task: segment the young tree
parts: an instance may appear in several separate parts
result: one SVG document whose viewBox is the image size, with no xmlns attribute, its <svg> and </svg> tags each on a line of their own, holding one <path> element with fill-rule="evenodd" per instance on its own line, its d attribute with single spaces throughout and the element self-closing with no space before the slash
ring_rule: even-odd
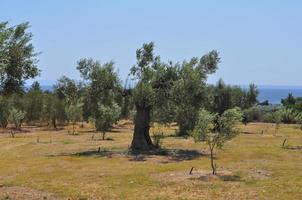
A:
<svg viewBox="0 0 302 200">
<path fill-rule="evenodd" d="M 275 130 L 274 135 L 276 136 L 277 133 L 280 127 L 281 122 L 282 118 L 281 112 L 283 111 L 275 111 L 277 112 L 273 112 L 272 115 L 272 122 L 275 123 Z"/>
<path fill-rule="evenodd" d="M 14 124 L 16 130 L 21 130 L 21 128 L 22 120 L 24 119 L 26 112 L 19 110 L 15 108 L 13 108 L 9 110 L 9 114 L 8 121 L 13 124 Z"/>
<path fill-rule="evenodd" d="M 71 121 L 73 129 L 73 130 L 72 134 L 75 135 L 75 127 L 76 123 L 82 120 L 82 112 L 83 114 L 82 108 L 83 104 L 80 102 L 76 102 L 78 103 L 74 103 L 66 107 L 66 110 L 67 118 L 70 122 Z"/>
<path fill-rule="evenodd" d="M 209 148 L 210 152 L 211 163 L 212 173 L 214 176 L 216 173 L 216 165 L 214 162 L 214 151 L 218 148 L 222 148 L 226 141 L 230 140 L 239 134 L 239 129 L 235 125 L 242 120 L 242 112 L 237 108 L 233 108 L 235 109 L 230 109 L 225 111 L 222 115 L 217 114 L 213 114 L 205 110 L 201 110 L 199 113 L 198 120 L 194 129 L 192 132 L 193 137 L 195 142 L 206 142 Z"/>
<path fill-rule="evenodd" d="M 29 27 L 29 23 L 23 23 L 12 27 L 8 27 L 8 22 L 3 22 L 5 23 L 0 23 L 0 83 L 0 91 L 5 95 L 9 95 L 15 93 L 23 93 L 24 82 L 28 79 L 36 77 L 40 73 L 36 65 L 37 61 L 36 56 L 38 55 L 34 52 L 34 48 L 31 42 L 32 38 L 32 34 L 27 32 L 27 30 Z"/>
<path fill-rule="evenodd" d="M 95 119 L 95 123 L 96 129 L 97 131 L 101 131 L 103 135 L 102 134 L 102 139 L 105 140 L 105 133 L 111 129 L 113 124 L 117 122 L 120 116 L 121 110 L 121 108 L 115 103 L 113 103 L 112 106 L 107 106 L 100 104 L 98 107 L 98 112 Z"/>
</svg>

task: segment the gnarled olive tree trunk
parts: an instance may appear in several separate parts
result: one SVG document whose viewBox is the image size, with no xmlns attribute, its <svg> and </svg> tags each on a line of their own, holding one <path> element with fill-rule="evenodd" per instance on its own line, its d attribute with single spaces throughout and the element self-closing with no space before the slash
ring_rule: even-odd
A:
<svg viewBox="0 0 302 200">
<path fill-rule="evenodd" d="M 153 148 L 154 147 L 151 139 L 149 134 L 150 124 L 150 112 L 151 108 L 149 107 L 144 107 L 136 106 L 136 111 L 135 124 L 133 138 L 131 146 L 132 151 L 133 150 L 149 150 Z"/>
</svg>

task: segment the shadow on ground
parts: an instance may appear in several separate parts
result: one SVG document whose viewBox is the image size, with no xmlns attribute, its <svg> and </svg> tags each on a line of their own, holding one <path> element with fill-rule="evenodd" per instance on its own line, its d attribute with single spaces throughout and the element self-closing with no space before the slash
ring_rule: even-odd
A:
<svg viewBox="0 0 302 200">
<path fill-rule="evenodd" d="M 292 150 L 302 150 L 302 146 L 288 146 L 284 147 L 285 149 Z"/>
<path fill-rule="evenodd" d="M 155 158 L 162 158 L 160 163 L 177 162 L 185 161 L 189 160 L 193 160 L 205 155 L 207 155 L 197 150 L 181 149 L 159 149 L 153 150 L 146 152 L 134 152 L 127 150 L 113 150 L 115 151 L 98 148 L 99 149 L 72 153 L 65 153 L 57 155 L 49 155 L 50 157 L 63 156 L 73 156 L 96 157 L 105 157 L 109 158 L 116 157 L 127 157 L 129 161 L 139 162 L 140 161 L 147 161 L 148 159 Z"/>
</svg>

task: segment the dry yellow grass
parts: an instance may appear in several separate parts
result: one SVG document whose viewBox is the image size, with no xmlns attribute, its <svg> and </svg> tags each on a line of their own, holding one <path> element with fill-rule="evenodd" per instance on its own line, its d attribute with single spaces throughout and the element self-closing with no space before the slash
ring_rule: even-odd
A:
<svg viewBox="0 0 302 200">
<path fill-rule="evenodd" d="M 130 155 L 127 151 L 132 135 L 132 126 L 123 122 L 111 132 L 105 136 L 111 140 L 91 140 L 92 134 L 91 129 L 86 125 L 84 129 L 79 129 L 79 135 L 74 136 L 68 134 L 68 127 L 59 131 L 49 131 L 42 128 L 32 129 L 28 133 L 17 134 L 15 138 L 11 138 L 9 134 L 4 133 L 0 134 L 0 199 L 154 199 L 302 199 L 302 150 L 284 149 L 280 148 L 285 137 L 289 140 L 287 144 L 294 146 L 302 145 L 302 131 L 291 125 L 282 125 L 276 136 L 273 135 L 274 127 L 270 124 L 250 124 L 241 128 L 246 134 L 242 134 L 226 144 L 224 148 L 217 153 L 218 172 L 229 172 L 235 179 L 207 179 L 198 178 L 199 174 L 211 172 L 206 146 L 194 143 L 191 139 L 172 137 L 176 127 L 166 128 L 164 133 L 168 136 L 163 141 L 163 148 L 169 149 L 167 155 Z M 191 166 L 197 168 L 193 176 L 188 175 Z M 264 129 L 264 135 L 260 134 Z M 97 153 L 99 146 L 101 151 Z M 36 142 L 39 136 L 39 143 Z"/>
</svg>

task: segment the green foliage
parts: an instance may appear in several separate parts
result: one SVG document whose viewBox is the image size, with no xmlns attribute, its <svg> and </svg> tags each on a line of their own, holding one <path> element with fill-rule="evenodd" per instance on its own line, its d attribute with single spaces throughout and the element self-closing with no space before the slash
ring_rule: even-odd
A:
<svg viewBox="0 0 302 200">
<path fill-rule="evenodd" d="M 228 140 L 231 139 L 239 134 L 240 130 L 236 127 L 236 124 L 242 120 L 242 117 L 243 115 L 240 109 L 238 108 L 232 108 L 234 109 L 229 109 L 224 112 L 217 120 L 216 118 L 216 125 L 214 130 L 224 136 L 221 137 L 224 137 L 224 140 Z M 222 148 L 222 145 L 218 145 L 221 146 Z"/>
<path fill-rule="evenodd" d="M 27 30 L 29 27 L 29 23 L 23 23 L 12 27 L 8 27 L 8 22 L 3 22 L 5 23 L 0 23 L 0 83 L 0 90 L 3 94 L 8 95 L 15 93 L 23 93 L 23 87 L 25 80 L 36 77 L 40 73 L 36 65 L 37 61 L 36 56 L 37 55 L 34 51 L 34 47 L 31 43 L 32 38 L 32 34 L 27 32 Z"/>
<path fill-rule="evenodd" d="M 297 114 L 295 118 L 296 123 L 300 125 L 300 129 L 302 130 L 302 112 L 301 112 Z"/>
<path fill-rule="evenodd" d="M 152 120 L 158 122 L 165 123 L 169 123 L 176 120 L 179 125 L 179 135 L 186 135 L 194 126 L 197 119 L 198 111 L 201 108 L 205 98 L 206 97 L 205 90 L 207 76 L 215 72 L 220 59 L 217 51 L 212 51 L 200 58 L 195 57 L 188 61 L 174 64 L 171 62 L 165 63 L 161 62 L 160 57 L 153 54 L 154 47 L 154 43 L 143 44 L 143 47 L 137 50 L 137 64 L 131 68 L 131 74 L 138 82 L 133 93 L 135 105 L 137 109 L 141 109 L 152 110 Z"/>
<path fill-rule="evenodd" d="M 78 122 L 82 120 L 82 106 L 83 104 L 79 102 L 78 103 L 70 105 L 67 107 L 66 108 L 66 112 L 68 120 L 70 120 L 74 125 L 77 121 Z"/>
<path fill-rule="evenodd" d="M 178 76 L 176 81 L 174 81 L 172 91 L 174 103 L 176 104 L 176 120 L 179 125 L 179 135 L 186 135 L 193 129 L 198 116 L 198 110 L 202 107 L 204 102 L 206 98 L 206 79 L 208 75 L 215 72 L 220 61 L 220 59 L 217 51 L 212 51 L 207 54 L 203 56 L 199 59 L 194 57 L 188 62 L 184 61 L 180 66 L 176 66 L 178 69 Z"/>
<path fill-rule="evenodd" d="M 226 141 L 231 139 L 239 134 L 239 129 L 235 125 L 242 120 L 242 113 L 239 108 L 235 108 L 231 109 L 225 111 L 222 115 L 213 114 L 203 109 L 199 112 L 198 120 L 196 125 L 192 133 L 195 142 L 200 142 L 204 141 L 220 148 L 221 148 Z"/>
<path fill-rule="evenodd" d="M 6 128 L 8 124 L 9 110 L 9 103 L 7 99 L 1 96 L 0 97 L 0 124 L 2 128 Z"/>
<path fill-rule="evenodd" d="M 81 59 L 78 63 L 77 69 L 80 71 L 81 75 L 85 82 L 86 86 L 85 90 L 82 93 L 86 96 L 83 100 L 83 108 L 84 116 L 86 120 L 91 117 L 98 118 L 99 113 L 99 109 L 95 109 L 102 105 L 107 106 L 111 106 L 112 104 L 117 103 L 118 96 L 121 89 L 120 81 L 118 75 L 115 71 L 113 62 L 106 63 L 102 65 L 101 63 L 92 59 Z"/>
<path fill-rule="evenodd" d="M 244 108 L 248 108 L 254 106 L 257 102 L 257 97 L 259 93 L 258 89 L 257 89 L 256 85 L 252 84 L 251 85 L 250 83 L 249 88 L 246 92 L 245 100 L 244 104 Z"/>
<path fill-rule="evenodd" d="M 243 112 L 243 122 L 246 124 L 250 122 L 259 121 L 260 121 L 261 118 L 262 120 L 262 114 L 259 108 L 260 107 L 252 107 L 248 109 L 245 109 Z"/>
<path fill-rule="evenodd" d="M 257 102 L 258 91 L 255 85 L 251 84 L 250 85 L 248 90 L 243 89 L 237 86 L 226 85 L 221 78 L 216 85 L 217 86 L 210 86 L 209 89 L 207 96 L 208 95 L 210 100 L 208 100 L 208 105 L 206 105 L 207 108 L 213 112 L 217 112 L 221 115 L 225 110 L 230 109 L 235 107 L 239 107 L 242 109 L 247 109 L 255 105 Z"/>
<path fill-rule="evenodd" d="M 119 106 L 115 103 L 114 103 L 110 106 L 106 106 L 101 104 L 99 105 L 97 110 L 97 114 L 95 117 L 95 126 L 97 131 L 100 131 L 104 133 L 109 130 L 110 130 L 113 124 L 117 122 L 120 116 L 121 110 Z M 103 138 L 103 140 L 105 136 L 103 134 Z"/>
<path fill-rule="evenodd" d="M 214 163 L 213 153 L 216 148 L 222 148 L 225 142 L 232 139 L 239 134 L 239 130 L 235 125 L 242 120 L 242 112 L 237 108 L 232 108 L 234 109 L 229 109 L 225 111 L 222 115 L 217 114 L 213 114 L 203 109 L 199 112 L 197 124 L 191 134 L 195 142 L 206 142 L 209 147 L 211 154 L 211 166 L 214 174 L 216 174 L 216 166 Z"/>
<path fill-rule="evenodd" d="M 263 120 L 261 121 L 268 123 L 277 123 L 277 124 L 281 123 L 282 119 L 281 113 L 280 111 L 276 111 L 274 112 L 269 112 L 264 114 L 262 118 Z"/>
<path fill-rule="evenodd" d="M 50 93 L 46 93 L 44 96 L 43 113 L 43 119 L 48 122 L 49 125 L 52 125 L 53 128 L 57 128 L 57 121 L 61 122 L 65 122 L 65 121 L 67 118 L 65 110 L 65 106 L 63 101 L 59 99 L 58 99 L 56 95 Z"/>
<path fill-rule="evenodd" d="M 22 121 L 24 118 L 26 114 L 26 112 L 19 110 L 15 108 L 11 108 L 9 111 L 9 115 L 8 120 L 10 123 L 14 124 L 16 130 L 21 130 L 21 127 Z"/>
<path fill-rule="evenodd" d="M 257 105 L 259 106 L 254 106 L 243 111 L 244 115 L 243 116 L 243 121 L 244 123 L 253 122 L 267 122 L 274 123 L 273 115 L 272 114 L 283 108 L 279 106 L 270 105 L 268 106 L 263 106 Z"/>
<path fill-rule="evenodd" d="M 289 93 L 287 97 L 286 98 L 281 100 L 282 105 L 286 107 L 291 107 L 295 105 L 296 101 L 296 100 L 292 93 Z"/>
<path fill-rule="evenodd" d="M 297 113 L 294 109 L 288 108 L 284 108 L 280 110 L 280 114 L 281 120 L 283 123 L 295 123 L 295 121 Z"/>
<path fill-rule="evenodd" d="M 199 142 L 206 141 L 207 137 L 209 137 L 209 135 L 214 127 L 214 121 L 217 116 L 217 114 L 213 114 L 209 112 L 204 109 L 202 109 L 199 113 L 197 122 L 195 126 L 193 131 L 191 132 L 191 136 L 192 136 L 195 142 Z"/>
<path fill-rule="evenodd" d="M 26 121 L 29 122 L 38 121 L 42 119 L 43 103 L 43 96 L 44 98 L 43 92 L 38 82 L 34 82 L 29 90 L 25 96 L 24 103 L 25 110 L 27 114 L 26 115 Z"/>
<path fill-rule="evenodd" d="M 75 134 L 75 124 L 83 119 L 83 113 L 82 108 L 83 104 L 81 102 L 77 102 L 74 104 L 69 105 L 65 108 L 66 116 L 67 114 L 67 119 L 72 122 L 73 128 L 73 134 Z"/>
<path fill-rule="evenodd" d="M 162 144 L 163 141 L 162 140 L 164 137 L 163 129 L 161 128 L 163 128 L 162 125 L 158 125 L 158 127 L 157 125 L 153 131 L 152 135 L 153 143 L 155 147 L 156 148 L 160 148 Z"/>
<path fill-rule="evenodd" d="M 136 106 L 143 107 L 152 107 L 154 103 L 156 96 L 155 98 L 155 93 L 154 89 L 153 89 L 151 84 L 143 82 L 139 82 L 133 91 L 134 101 Z"/>
<path fill-rule="evenodd" d="M 282 105 L 287 108 L 290 109 L 292 109 L 299 112 L 302 112 L 302 98 L 300 97 L 295 97 L 291 94 L 293 93 L 289 93 L 287 97 L 287 98 L 281 100 Z"/>
<path fill-rule="evenodd" d="M 59 79 L 54 87 L 54 92 L 58 97 L 61 100 L 65 100 L 65 101 L 67 105 L 76 104 L 79 98 L 78 89 L 79 91 L 76 81 L 73 80 L 65 76 L 63 76 L 63 77 Z"/>
</svg>

